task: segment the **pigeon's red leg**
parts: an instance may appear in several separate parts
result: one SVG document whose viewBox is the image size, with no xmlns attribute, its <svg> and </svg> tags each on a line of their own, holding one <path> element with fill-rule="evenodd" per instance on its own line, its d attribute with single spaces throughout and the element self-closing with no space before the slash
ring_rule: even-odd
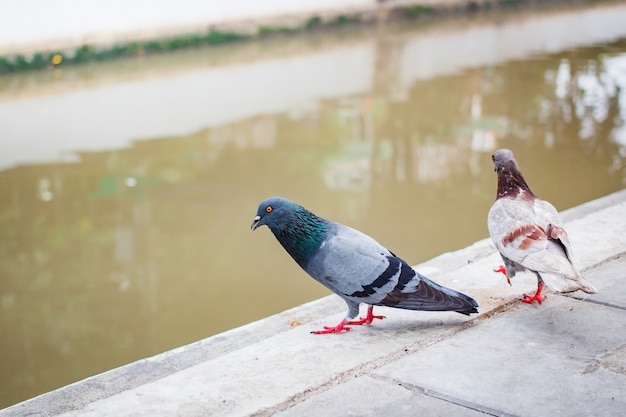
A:
<svg viewBox="0 0 626 417">
<path fill-rule="evenodd" d="M 352 329 L 349 327 L 347 327 L 348 322 L 344 320 L 342 320 L 338 325 L 334 327 L 330 326 L 324 326 L 324 330 L 313 331 L 310 333 L 315 334 L 337 334 L 342 332 L 343 331 L 349 331 Z"/>
<path fill-rule="evenodd" d="M 495 272 L 503 273 L 505 276 L 509 285 L 511 285 L 511 283 L 510 279 L 507 275 L 506 267 L 504 265 L 500 265 L 498 268 L 493 270 Z"/>
<path fill-rule="evenodd" d="M 352 329 L 347 325 L 358 325 L 371 324 L 374 319 L 384 319 L 384 316 L 378 316 L 373 314 L 373 306 L 369 306 L 366 317 L 362 317 L 357 320 L 353 321 L 348 321 L 342 320 L 338 325 L 334 327 L 330 326 L 324 326 L 323 330 L 314 331 L 310 333 L 317 334 L 327 334 L 340 333 L 343 331 L 349 331 Z"/>
<path fill-rule="evenodd" d="M 372 323 L 374 319 L 381 319 L 381 320 L 385 318 L 384 316 L 377 316 L 373 314 L 373 306 L 368 306 L 368 309 L 366 317 L 362 317 L 357 320 L 353 321 L 350 321 L 346 324 L 351 325 L 359 325 L 370 324 Z"/>
<path fill-rule="evenodd" d="M 539 280 L 536 293 L 532 296 L 525 294 L 523 299 L 521 299 L 521 302 L 528 303 L 532 303 L 536 300 L 539 304 L 546 299 L 546 297 L 541 295 L 542 290 L 544 286 L 544 282 Z"/>
</svg>

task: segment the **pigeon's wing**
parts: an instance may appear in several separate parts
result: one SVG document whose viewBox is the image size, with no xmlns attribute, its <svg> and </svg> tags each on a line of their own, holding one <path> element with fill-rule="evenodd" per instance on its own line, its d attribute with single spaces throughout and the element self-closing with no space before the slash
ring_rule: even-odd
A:
<svg viewBox="0 0 626 417">
<path fill-rule="evenodd" d="M 464 294 L 449 288 L 440 285 L 415 271 L 402 261 L 403 272 L 400 276 L 399 285 L 386 295 L 386 297 L 377 304 L 380 305 L 411 310 L 430 311 L 455 311 L 464 314 L 477 313 L 478 303 L 470 297 Z"/>
<path fill-rule="evenodd" d="M 354 229 L 336 223 L 333 230 L 329 232 L 326 239 L 316 253 L 311 259 L 306 269 L 309 274 L 336 293 L 344 298 L 359 297 L 366 303 L 374 304 L 382 298 L 397 285 L 399 277 L 399 262 L 389 261 L 394 258 L 392 253 L 372 238 Z"/>
<path fill-rule="evenodd" d="M 440 285 L 419 274 L 404 261 L 370 237 L 356 230 L 339 225 L 335 233 L 329 237 L 314 260 L 315 264 L 317 279 L 345 299 L 355 302 L 414 310 L 435 311 L 457 311 L 467 314 L 476 312 L 477 302 L 465 295 Z"/>
<path fill-rule="evenodd" d="M 597 289 L 592 284 L 585 280 L 573 264 L 573 255 L 571 245 L 561 219 L 556 208 L 546 201 L 537 199 L 533 207 L 535 212 L 540 218 L 544 220 L 546 234 L 548 241 L 546 248 L 551 255 L 559 259 L 561 262 L 559 273 L 555 274 L 550 271 L 544 272 L 540 272 L 541 277 L 552 290 L 559 292 L 569 292 L 579 290 L 589 293 L 596 293 Z"/>
<path fill-rule="evenodd" d="M 507 258 L 533 271 L 566 276 L 578 276 L 569 259 L 569 241 L 556 210 L 550 203 L 540 200 L 529 201 L 510 198 L 500 198 L 494 203 L 489 213 L 488 220 L 488 226 L 490 234 L 495 245 L 503 257 Z"/>
<path fill-rule="evenodd" d="M 552 224 L 556 226 L 563 227 L 563 223 L 557 210 L 552 204 L 547 201 L 538 198 L 533 201 L 532 209 L 536 216 L 540 218 L 545 224 Z"/>
<path fill-rule="evenodd" d="M 572 248 L 561 218 L 556 209 L 553 205 L 545 200 L 537 199 L 532 207 L 535 214 L 543 223 L 548 239 L 550 239 L 558 242 L 564 251 L 567 257 L 571 262 L 572 256 Z"/>
</svg>

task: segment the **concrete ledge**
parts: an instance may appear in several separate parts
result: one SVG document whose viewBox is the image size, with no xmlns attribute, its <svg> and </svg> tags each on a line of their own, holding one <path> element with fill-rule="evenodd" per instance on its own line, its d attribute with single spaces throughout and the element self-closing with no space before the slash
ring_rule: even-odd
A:
<svg viewBox="0 0 626 417">
<path fill-rule="evenodd" d="M 43 3 L 27 0 L 3 8 L 0 18 L 0 55 L 22 54 L 29 55 L 37 52 L 60 51 L 68 52 L 84 45 L 100 48 L 116 44 L 164 39 L 193 34 L 204 34 L 209 27 L 249 35 L 256 35 L 260 28 L 301 28 L 314 17 L 319 22 L 331 21 L 339 16 L 347 17 L 352 16 L 363 22 L 376 20 L 378 15 L 398 8 L 410 10 L 415 6 L 422 13 L 432 10 L 442 10 L 454 8 L 479 8 L 486 0 L 387 0 L 383 2 L 375 0 L 320 0 L 301 2 L 286 0 L 268 0 L 261 2 L 250 0 L 213 1 L 185 0 L 152 2 L 143 0 L 130 3 L 124 0 L 92 1 L 70 0 L 53 0 Z"/>
<path fill-rule="evenodd" d="M 221 44 L 246 39 L 256 39 L 340 27 L 346 25 L 381 25 L 401 21 L 473 13 L 479 10 L 488 11 L 511 7 L 527 6 L 536 10 L 564 5 L 575 6 L 586 3 L 579 0 L 466 0 L 320 0 L 301 2 L 286 0 L 267 0 L 260 3 L 253 0 L 232 0 L 228 2 L 189 0 L 151 2 L 114 0 L 105 1 L 53 0 L 43 3 L 24 0 L 1 9 L 0 18 L 0 74 L 35 70 L 58 69 L 69 65 L 185 49 Z M 617 0 L 603 0 L 594 2 L 610 4 Z"/>
<path fill-rule="evenodd" d="M 376 385 L 366 377 L 372 372 L 421 351 L 438 342 L 454 338 L 456 334 L 490 319 L 511 308 L 522 293 L 533 290 L 537 282 L 533 274 L 518 274 L 509 287 L 501 275 L 491 271 L 501 262 L 490 241 L 486 239 L 458 251 L 443 254 L 415 267 L 421 272 L 437 281 L 474 296 L 480 304 L 480 316 L 471 319 L 452 313 L 414 312 L 378 307 L 378 311 L 388 318 L 371 326 L 356 327 L 350 332 L 339 335 L 313 336 L 308 333 L 324 324 L 336 324 L 345 314 L 345 305 L 337 296 L 330 296 L 171 351 L 121 367 L 45 394 L 0 411 L 0 416 L 75 416 L 79 415 L 120 416 L 213 415 L 268 415 L 287 409 L 357 377 Z M 579 268 L 585 273 L 621 258 L 626 251 L 626 189 L 563 212 Z M 608 305 L 620 303 L 619 299 L 604 293 L 600 284 L 600 293 L 593 296 L 575 294 L 574 297 Z M 605 287 L 617 278 L 606 278 Z M 554 295 L 549 300 L 568 298 Z"/>
</svg>

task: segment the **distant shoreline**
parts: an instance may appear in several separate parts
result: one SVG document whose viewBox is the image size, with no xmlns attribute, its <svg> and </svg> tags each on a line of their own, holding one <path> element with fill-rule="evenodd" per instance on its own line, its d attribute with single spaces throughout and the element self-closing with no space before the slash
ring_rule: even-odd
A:
<svg viewBox="0 0 626 417">
<path fill-rule="evenodd" d="M 46 40 L 0 44 L 0 75 L 20 72 L 53 69 L 64 66 L 169 52 L 184 49 L 221 45 L 229 43 L 298 35 L 328 30 L 339 30 L 343 28 L 364 26 L 383 25 L 411 21 L 444 18 L 483 11 L 504 10 L 518 7 L 531 8 L 578 4 L 589 6 L 589 2 L 572 0 L 385 0 L 345 0 L 335 3 L 333 10 L 323 10 L 323 3 L 315 12 L 291 10 L 287 13 L 255 17 L 242 11 L 239 18 L 231 16 L 230 21 L 181 24 L 169 26 L 161 23 L 148 28 L 133 30 L 113 29 L 108 34 L 63 36 L 60 32 Z M 167 20 L 168 16 L 160 16 L 160 21 Z M 612 2 L 604 1 L 593 4 Z"/>
</svg>

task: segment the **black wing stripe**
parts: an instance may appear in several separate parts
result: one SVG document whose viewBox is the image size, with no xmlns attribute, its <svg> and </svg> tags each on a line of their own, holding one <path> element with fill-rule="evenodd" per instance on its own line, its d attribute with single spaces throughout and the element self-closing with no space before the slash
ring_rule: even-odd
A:
<svg viewBox="0 0 626 417">
<path fill-rule="evenodd" d="M 405 288 L 408 283 L 412 281 L 416 274 L 415 270 L 411 267 L 404 261 L 400 260 L 401 264 L 401 268 L 400 275 L 397 286 L 394 289 L 394 291 L 401 291 Z"/>
<path fill-rule="evenodd" d="M 397 274 L 399 269 L 402 267 L 401 262 L 398 258 L 386 256 L 389 262 L 389 265 L 385 271 L 375 280 L 371 284 L 363 286 L 363 290 L 355 292 L 347 296 L 356 297 L 363 298 L 368 297 L 372 295 L 376 292 L 376 288 L 381 288 L 389 283 L 393 277 Z"/>
</svg>

